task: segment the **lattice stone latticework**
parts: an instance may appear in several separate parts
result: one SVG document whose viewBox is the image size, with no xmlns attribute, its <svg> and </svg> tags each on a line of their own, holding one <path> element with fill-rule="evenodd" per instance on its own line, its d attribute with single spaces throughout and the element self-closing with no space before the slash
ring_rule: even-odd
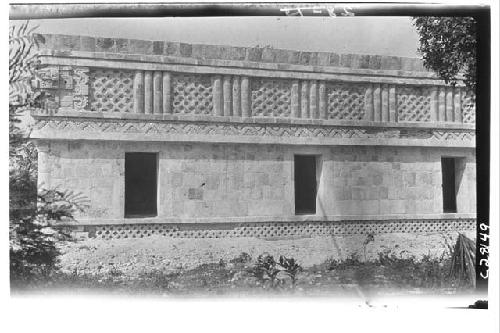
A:
<svg viewBox="0 0 500 333">
<path fill-rule="evenodd" d="M 120 70 L 98 69 L 93 69 L 90 73 L 90 85 L 91 97 L 90 107 L 91 111 L 106 112 L 132 112 L 134 103 L 133 96 L 133 79 L 134 75 L 132 71 Z"/>
<path fill-rule="evenodd" d="M 202 226 L 192 228 L 188 225 L 162 224 L 141 224 L 96 226 L 89 228 L 89 236 L 104 239 L 133 238 L 141 238 L 156 235 L 177 238 L 214 238 L 239 237 L 275 238 L 341 235 L 376 234 L 389 233 L 431 233 L 441 232 L 475 230 L 475 219 L 457 219 L 453 220 L 415 220 L 355 221 L 329 222 L 294 222 L 244 223 L 231 227 L 217 228 L 212 225 Z"/>
<path fill-rule="evenodd" d="M 329 84 L 327 87 L 328 109 L 328 119 L 347 120 L 362 120 L 365 116 L 365 96 L 366 86 L 362 85 L 342 84 L 339 83 L 335 84 Z"/>
<path fill-rule="evenodd" d="M 173 113 L 188 114 L 201 114 L 208 115 L 212 113 L 213 109 L 213 88 L 211 80 L 209 76 L 199 75 L 175 75 L 173 78 Z"/>
<path fill-rule="evenodd" d="M 399 87 L 397 90 L 397 101 L 398 121 L 419 122 L 427 122 L 431 121 L 431 98 L 429 89 L 424 87 Z"/>
<path fill-rule="evenodd" d="M 289 82 L 282 80 L 256 79 L 252 80 L 251 99 L 252 115 L 257 116 L 282 117 L 289 117 L 291 112 L 291 85 Z"/>
<path fill-rule="evenodd" d="M 466 123 L 475 123 L 475 115 L 476 111 L 475 102 L 475 96 L 469 93 L 462 92 L 462 97 L 461 101 L 462 107 L 462 112 L 463 122 Z"/>
</svg>

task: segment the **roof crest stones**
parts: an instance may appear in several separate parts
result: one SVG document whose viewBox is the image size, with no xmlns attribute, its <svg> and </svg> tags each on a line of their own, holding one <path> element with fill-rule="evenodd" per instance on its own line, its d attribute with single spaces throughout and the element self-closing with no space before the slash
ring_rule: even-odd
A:
<svg viewBox="0 0 500 333">
<path fill-rule="evenodd" d="M 352 54 L 341 54 L 325 52 L 310 52 L 294 50 L 275 49 L 268 47 L 239 47 L 220 45 L 190 44 L 177 42 L 141 40 L 117 38 L 105 38 L 74 35 L 44 34 L 45 43 L 41 45 L 41 49 L 56 51 L 60 54 L 67 54 L 73 52 L 89 52 L 119 54 L 151 55 L 193 59 L 207 59 L 280 64 L 285 65 L 303 65 L 310 66 L 378 70 L 395 70 L 420 73 L 430 73 L 423 66 L 422 59 L 390 56 Z"/>
</svg>

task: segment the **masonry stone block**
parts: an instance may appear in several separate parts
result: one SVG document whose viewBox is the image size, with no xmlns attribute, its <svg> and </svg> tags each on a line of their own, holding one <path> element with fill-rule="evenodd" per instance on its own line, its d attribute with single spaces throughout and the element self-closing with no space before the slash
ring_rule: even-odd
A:
<svg viewBox="0 0 500 333">
<path fill-rule="evenodd" d="M 403 178 L 404 176 L 403 182 L 404 180 L 404 185 L 407 187 L 412 187 L 416 185 L 416 173 L 414 172 L 405 172 Z"/>
<path fill-rule="evenodd" d="M 352 195 L 352 199 L 355 200 L 361 201 L 366 199 L 368 195 L 367 196 L 367 192 L 365 188 L 357 187 L 352 187 L 351 191 Z"/>
<path fill-rule="evenodd" d="M 101 52 L 111 52 L 114 46 L 114 39 L 110 38 L 97 38 L 96 41 L 96 51 Z"/>
<path fill-rule="evenodd" d="M 294 216 L 293 155 L 302 151 L 293 146 L 226 145 L 198 144 L 127 143 L 107 142 L 81 142 L 75 145 L 66 143 L 51 143 L 49 151 L 40 154 L 40 178 L 52 184 L 87 193 L 91 200 L 91 211 L 82 215 L 94 224 L 104 219 L 123 219 L 124 190 L 123 185 L 125 152 L 145 150 L 159 152 L 158 188 L 159 194 L 158 218 L 221 218 L 220 222 L 237 217 L 260 216 L 285 218 Z M 411 147 L 368 149 L 358 147 L 330 148 L 316 147 L 314 153 L 322 156 L 321 177 L 319 182 L 317 216 L 401 214 L 418 214 L 442 213 L 441 175 L 439 171 L 429 171 L 440 165 L 440 157 L 453 151 L 443 149 L 426 157 Z M 474 166 L 466 163 L 462 180 L 463 189 L 474 192 Z M 472 192 L 469 196 L 459 197 L 460 212 L 469 212 L 475 209 L 475 203 L 470 203 L 463 198 L 476 198 Z M 416 163 L 420 165 L 415 169 L 398 170 L 397 166 Z M 377 162 L 371 160 L 375 152 L 380 157 Z M 394 158 L 394 162 L 387 162 L 388 154 Z M 199 191 L 203 191 L 203 196 L 192 197 Z M 187 207 L 185 202 L 198 202 Z"/>
<path fill-rule="evenodd" d="M 381 185 L 383 182 L 383 174 L 379 173 L 377 173 L 372 176 L 372 181 L 373 185 Z"/>
<path fill-rule="evenodd" d="M 415 214 L 417 211 L 417 207 L 416 202 L 413 198 L 412 200 L 405 200 L 405 213 L 408 214 Z"/>
</svg>

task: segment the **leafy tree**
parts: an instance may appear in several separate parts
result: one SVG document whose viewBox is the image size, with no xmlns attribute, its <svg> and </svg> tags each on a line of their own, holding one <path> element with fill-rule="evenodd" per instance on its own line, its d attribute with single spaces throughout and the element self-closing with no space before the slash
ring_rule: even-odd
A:
<svg viewBox="0 0 500 333">
<path fill-rule="evenodd" d="M 40 107 L 43 100 L 43 93 L 31 89 L 31 82 L 36 76 L 36 70 L 38 66 L 37 51 L 39 42 L 44 38 L 40 35 L 33 34 L 34 28 L 29 28 L 29 23 L 25 22 L 17 26 L 11 26 L 9 30 L 9 166 L 10 273 L 12 282 L 31 281 L 35 278 L 46 277 L 55 269 L 59 252 L 56 246 L 56 240 L 65 234 L 51 227 L 52 221 L 72 220 L 74 212 L 85 208 L 85 199 L 78 194 L 58 189 L 41 189 L 37 192 L 37 153 L 35 145 L 28 141 L 28 131 L 22 129 L 19 125 L 19 116 L 27 111 Z"/>
<path fill-rule="evenodd" d="M 474 18 L 470 17 L 415 17 L 412 22 L 416 28 L 419 35 L 420 45 L 418 51 L 422 54 L 425 66 L 434 71 L 446 82 L 454 85 L 459 79 L 459 75 L 463 73 L 465 85 L 474 92 L 476 86 L 477 64 L 476 65 L 477 31 L 477 24 Z"/>
</svg>

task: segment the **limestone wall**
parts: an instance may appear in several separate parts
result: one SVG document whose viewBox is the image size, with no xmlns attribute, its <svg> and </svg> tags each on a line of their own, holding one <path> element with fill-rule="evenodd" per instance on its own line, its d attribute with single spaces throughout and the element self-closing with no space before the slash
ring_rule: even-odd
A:
<svg viewBox="0 0 500 333">
<path fill-rule="evenodd" d="M 421 59 L 369 55 L 337 54 L 321 52 L 307 52 L 266 48 L 245 48 L 228 46 L 187 44 L 158 41 L 142 41 L 81 36 L 45 35 L 39 60 L 46 66 L 38 72 L 37 86 L 51 98 L 46 106 L 47 112 L 55 113 L 80 112 L 93 114 L 128 113 L 151 115 L 180 115 L 243 118 L 308 119 L 360 121 L 379 123 L 447 123 L 470 124 L 475 122 L 475 98 L 462 85 L 450 86 L 423 68 Z"/>
<path fill-rule="evenodd" d="M 441 157 L 462 157 L 459 174 L 460 184 L 457 195 L 457 213 L 475 214 L 475 158 L 473 149 L 418 147 L 302 146 L 241 144 L 164 143 L 154 142 L 141 143 L 84 141 L 63 142 L 40 143 L 39 168 L 39 182 L 51 187 L 59 185 L 63 188 L 82 192 L 90 201 L 90 208 L 78 218 L 85 223 L 124 223 L 124 152 L 157 152 L 159 158 L 158 191 L 158 218 L 142 220 L 128 219 L 129 223 L 166 222 L 210 222 L 285 221 L 301 219 L 322 220 L 357 218 L 386 219 L 393 217 L 421 217 L 442 215 Z M 316 215 L 310 217 L 294 216 L 294 201 L 293 166 L 294 154 L 318 154 L 320 174 Z"/>
<path fill-rule="evenodd" d="M 404 232 L 452 230 L 472 227 L 475 211 L 475 99 L 461 84 L 450 86 L 422 67 L 420 59 L 254 48 L 56 35 L 47 35 L 40 54 L 42 66 L 35 84 L 47 97 L 45 105 L 31 114 L 36 120 L 31 136 L 39 147 L 39 182 L 45 186 L 80 191 L 90 199 L 90 207 L 79 219 L 80 223 L 92 225 L 93 233 L 105 238 L 115 234 L 139 235 L 152 233 L 185 236 L 179 228 L 169 224 L 192 225 L 188 235 L 228 236 L 289 235 L 372 232 Z M 158 217 L 124 219 L 124 152 L 156 152 L 158 156 Z M 318 191 L 315 215 L 294 215 L 294 154 L 312 154 L 318 156 Z M 441 157 L 455 157 L 458 164 L 457 213 L 442 214 Z M 245 230 L 247 223 L 259 224 Z M 214 227 L 222 223 L 226 231 Z"/>
</svg>

